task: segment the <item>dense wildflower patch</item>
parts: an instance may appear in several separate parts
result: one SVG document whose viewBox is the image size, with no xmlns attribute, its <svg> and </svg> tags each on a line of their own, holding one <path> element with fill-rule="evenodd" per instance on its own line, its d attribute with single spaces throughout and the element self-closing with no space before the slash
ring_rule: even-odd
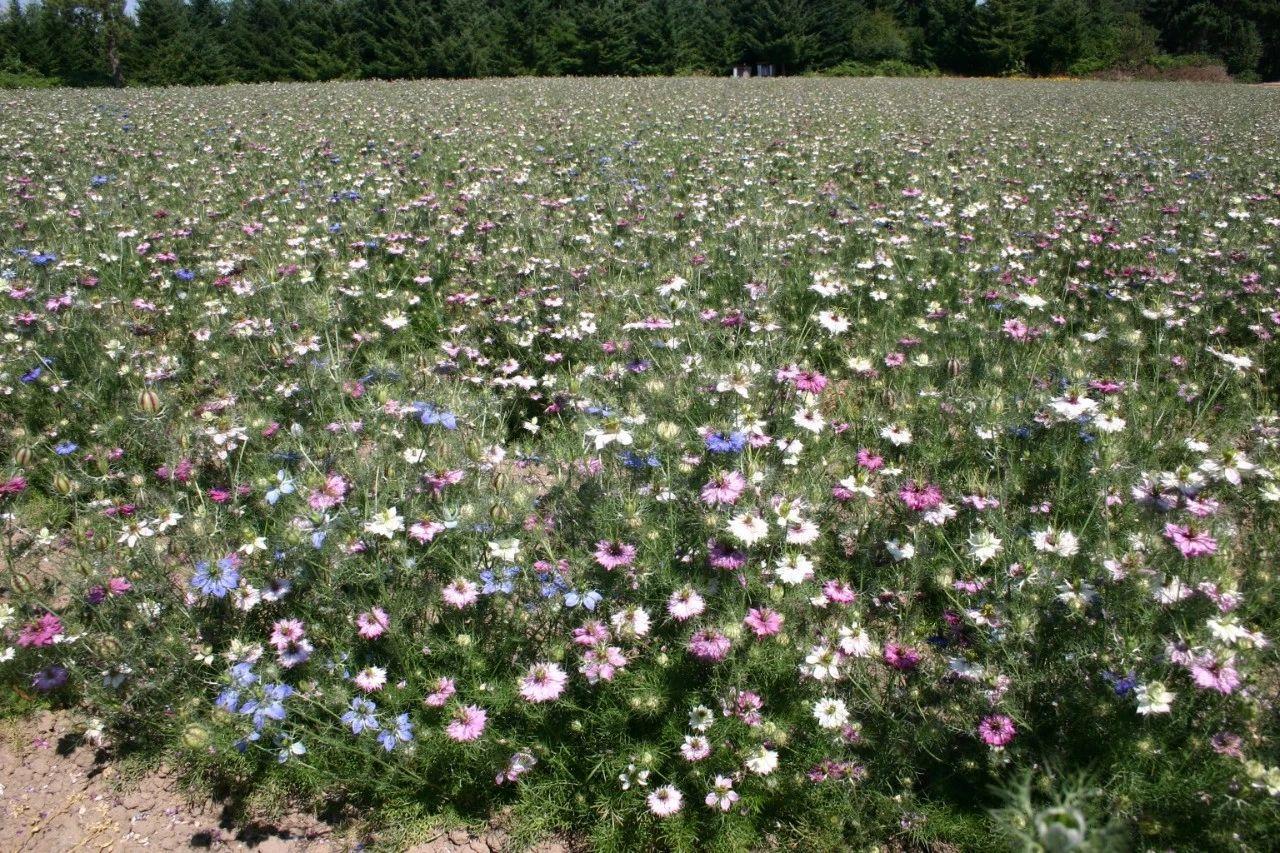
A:
<svg viewBox="0 0 1280 853">
<path fill-rule="evenodd" d="M 0 580 L 0 674 L 18 700 L 74 706 L 102 720 L 107 741 L 167 750 L 189 766 L 244 786 L 282 781 L 301 794 L 474 814 L 509 803 L 530 833 L 567 828 L 606 848 L 947 843 L 982 848 L 996 832 L 1042 846 L 1264 847 L 1277 830 L 1276 627 L 1280 333 L 1280 102 L 1263 90 L 977 82 L 784 80 L 730 88 L 722 81 L 544 81 L 296 86 L 7 94 L 0 134 L 0 497 L 6 562 Z"/>
</svg>

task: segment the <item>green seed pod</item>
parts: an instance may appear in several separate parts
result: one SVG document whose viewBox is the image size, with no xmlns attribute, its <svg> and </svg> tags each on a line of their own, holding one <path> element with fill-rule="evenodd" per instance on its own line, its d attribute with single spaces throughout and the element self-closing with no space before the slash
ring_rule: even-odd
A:
<svg viewBox="0 0 1280 853">
<path fill-rule="evenodd" d="M 138 406 L 141 411 L 148 415 L 154 415 L 160 412 L 161 406 L 159 397 L 154 390 L 147 388 L 142 391 L 138 397 Z"/>
</svg>

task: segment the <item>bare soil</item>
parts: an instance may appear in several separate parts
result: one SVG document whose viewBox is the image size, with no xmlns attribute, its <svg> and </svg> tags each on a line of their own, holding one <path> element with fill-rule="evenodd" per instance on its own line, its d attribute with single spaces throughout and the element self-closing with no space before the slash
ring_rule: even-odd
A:
<svg viewBox="0 0 1280 853">
<path fill-rule="evenodd" d="M 172 771 L 161 770 L 127 779 L 107 753 L 83 741 L 81 730 L 67 714 L 45 712 L 25 720 L 7 721 L 0 742 L 0 853 L 30 853 L 82 851 L 109 853 L 143 850 L 170 851 L 257 851 L 261 853 L 324 853 L 368 849 L 376 840 L 351 827 L 337 827 L 307 813 L 290 814 L 269 823 L 236 821 L 229 803 L 192 797 Z M 459 829 L 434 833 L 408 849 L 410 853 L 489 853 L 517 849 L 503 830 L 496 826 L 479 835 Z M 539 853 L 569 853 L 569 846 L 554 842 L 533 848 Z"/>
</svg>

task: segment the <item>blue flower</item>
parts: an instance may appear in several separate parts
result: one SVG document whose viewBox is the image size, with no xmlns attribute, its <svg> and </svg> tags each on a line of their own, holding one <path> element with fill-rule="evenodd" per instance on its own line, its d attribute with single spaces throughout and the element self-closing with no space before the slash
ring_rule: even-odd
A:
<svg viewBox="0 0 1280 853">
<path fill-rule="evenodd" d="M 44 368 L 37 366 L 21 376 L 20 381 L 27 384 L 37 381 L 42 374 Z"/>
<path fill-rule="evenodd" d="M 645 455 L 641 455 L 631 450 L 626 450 L 621 457 L 622 461 L 625 466 L 632 469 L 655 468 L 660 467 L 661 463 L 659 458 L 656 454 L 652 453 Z"/>
<path fill-rule="evenodd" d="M 94 175 L 91 179 L 91 185 L 95 187 L 103 186 L 112 180 L 112 176 L 99 174 L 100 175 Z"/>
<path fill-rule="evenodd" d="M 509 594 L 513 592 L 514 586 L 514 578 L 518 576 L 520 568 L 516 566 L 510 566 L 502 571 L 501 577 L 497 575 L 491 570 L 486 569 L 480 572 L 480 578 L 484 583 L 481 594 L 488 595 L 498 593 Z"/>
<path fill-rule="evenodd" d="M 297 487 L 285 470 L 282 469 L 277 472 L 278 485 L 267 492 L 266 497 L 267 502 L 273 506 L 277 503 L 281 496 L 294 493 Z"/>
<path fill-rule="evenodd" d="M 597 605 L 602 599 L 602 594 L 594 590 L 589 590 L 584 594 L 574 590 L 565 595 L 564 603 L 566 607 L 573 608 L 580 605 L 588 611 L 594 611 Z"/>
<path fill-rule="evenodd" d="M 185 268 L 180 268 L 175 273 L 176 277 L 183 281 L 192 281 L 195 277 L 195 272 Z"/>
<path fill-rule="evenodd" d="M 351 728 L 353 734 L 358 735 L 367 730 L 374 731 L 380 728 L 375 716 L 376 706 L 371 700 L 360 697 L 354 697 L 350 703 L 350 710 L 344 713 L 340 721 Z"/>
<path fill-rule="evenodd" d="M 457 426 L 456 415 L 451 412 L 437 409 L 432 403 L 415 403 L 413 408 L 420 412 L 420 420 L 425 425 L 440 425 L 449 430 L 455 430 Z"/>
<path fill-rule="evenodd" d="M 307 753 L 305 745 L 300 741 L 292 741 L 282 738 L 280 742 L 283 746 L 279 751 L 277 757 L 278 763 L 285 763 L 291 756 L 301 756 Z"/>
<path fill-rule="evenodd" d="M 221 692 L 215 702 L 215 706 L 229 712 L 234 712 L 239 701 L 240 695 L 239 691 L 232 688 L 227 688 Z"/>
<path fill-rule="evenodd" d="M 235 664 L 231 668 L 231 676 L 233 683 L 237 686 L 242 688 L 251 686 L 258 681 L 258 676 L 252 672 L 252 668 L 253 664 L 248 662 L 240 662 Z"/>
<path fill-rule="evenodd" d="M 402 713 L 396 719 L 394 728 L 381 731 L 378 735 L 378 740 L 387 752 L 393 751 L 399 744 L 412 742 L 414 736 L 412 724 L 407 713 Z"/>
<path fill-rule="evenodd" d="M 54 450 L 55 453 L 60 456 L 66 456 L 72 454 L 78 449 L 78 445 L 72 442 L 65 440 L 55 445 Z"/>
<path fill-rule="evenodd" d="M 229 558 L 225 558 L 212 565 L 207 561 L 201 561 L 196 564 L 196 572 L 192 579 L 192 585 L 203 594 L 217 598 L 223 598 L 238 585 L 240 578 L 233 561 Z"/>
<path fill-rule="evenodd" d="M 715 453 L 740 453 L 746 445 L 746 437 L 742 432 L 734 431 L 727 436 L 718 432 L 709 434 L 705 440 L 706 446 L 709 451 Z"/>
<path fill-rule="evenodd" d="M 53 253 L 42 253 L 32 254 L 28 259 L 33 265 L 42 267 L 57 261 L 57 256 Z"/>
</svg>

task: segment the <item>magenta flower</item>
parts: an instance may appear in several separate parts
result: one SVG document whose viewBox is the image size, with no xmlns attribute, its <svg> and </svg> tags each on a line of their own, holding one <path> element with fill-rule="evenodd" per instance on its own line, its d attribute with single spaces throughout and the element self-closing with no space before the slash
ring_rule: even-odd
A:
<svg viewBox="0 0 1280 853">
<path fill-rule="evenodd" d="M 63 627 L 58 616 L 51 613 L 46 613 L 35 622 L 24 627 L 19 634 L 18 645 L 24 647 L 43 647 L 53 645 L 63 633 Z"/>
<path fill-rule="evenodd" d="M 934 509 L 943 502 L 943 494 L 937 485 L 927 483 L 922 485 L 913 480 L 902 486 L 899 492 L 899 497 L 912 511 L 923 512 Z"/>
<path fill-rule="evenodd" d="M 978 732 L 983 742 L 995 749 L 1001 749 L 1013 740 L 1017 731 L 1011 718 L 1002 714 L 993 714 L 983 718 L 978 727 Z"/>
<path fill-rule="evenodd" d="M 612 570 L 629 565 L 633 562 L 636 556 L 636 549 L 634 545 L 623 543 L 602 540 L 597 543 L 597 548 L 594 554 L 595 559 L 598 564 L 607 570 Z"/>
<path fill-rule="evenodd" d="M 1185 558 L 1191 558 L 1211 555 L 1217 552 L 1218 542 L 1205 531 L 1197 529 L 1193 526 L 1184 526 L 1167 523 L 1164 529 L 1164 536 L 1174 544 Z"/>
<path fill-rule="evenodd" d="M 767 608 L 760 609 L 752 607 L 744 619 L 744 624 L 752 630 L 757 637 L 768 637 L 778 634 L 781 630 L 784 620 L 783 616 L 775 611 Z"/>
<path fill-rule="evenodd" d="M 922 657 L 920 652 L 911 648 L 891 642 L 884 644 L 883 655 L 886 664 L 900 671 L 912 671 L 917 667 Z"/>
</svg>

